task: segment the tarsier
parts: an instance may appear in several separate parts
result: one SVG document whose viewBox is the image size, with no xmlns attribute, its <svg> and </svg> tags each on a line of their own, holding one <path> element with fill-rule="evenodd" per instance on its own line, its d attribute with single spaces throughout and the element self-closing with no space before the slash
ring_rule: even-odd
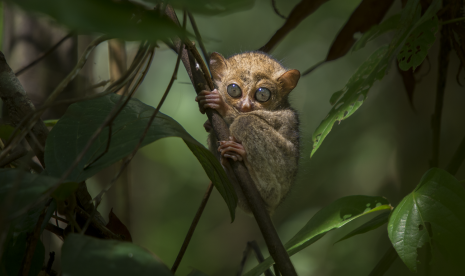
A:
<svg viewBox="0 0 465 276">
<path fill-rule="evenodd" d="M 300 77 L 300 72 L 296 70 L 287 70 L 278 62 L 264 53 L 258 52 L 247 52 L 226 58 L 217 53 L 213 53 L 210 58 L 210 67 L 216 89 L 212 91 L 203 91 L 195 98 L 203 114 L 208 107 L 217 110 L 229 126 L 231 140 L 218 142 L 208 121 L 204 125 L 209 134 L 209 148 L 220 160 L 233 184 L 238 197 L 238 206 L 247 213 L 251 212 L 247 202 L 230 168 L 227 159 L 244 162 L 264 202 L 269 213 L 273 212 L 288 192 L 296 176 L 299 157 L 299 123 L 296 111 L 291 108 L 288 99 L 289 93 L 295 88 Z"/>
</svg>

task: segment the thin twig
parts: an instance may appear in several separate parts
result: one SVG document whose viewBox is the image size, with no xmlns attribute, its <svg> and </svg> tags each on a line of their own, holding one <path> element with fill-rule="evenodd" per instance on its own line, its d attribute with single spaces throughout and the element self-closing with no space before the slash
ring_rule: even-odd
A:
<svg viewBox="0 0 465 276">
<path fill-rule="evenodd" d="M 455 175 L 457 172 L 460 166 L 465 158 L 465 137 L 464 137 L 461 142 L 459 146 L 455 152 L 449 163 L 446 168 L 446 169 L 450 174 Z"/>
<path fill-rule="evenodd" d="M 281 276 L 281 274 L 276 265 L 277 264 L 273 264 L 273 268 L 275 272 L 275 276 Z"/>
<path fill-rule="evenodd" d="M 56 235 L 63 240 L 64 238 L 64 233 L 63 229 L 59 227 L 52 224 L 48 223 L 45 228 L 47 230 Z"/>
<path fill-rule="evenodd" d="M 111 123 L 127 104 L 145 77 L 147 73 L 153 58 L 154 54 L 154 49 L 152 46 L 150 52 L 150 57 L 148 60 L 147 65 L 144 71 L 139 79 L 133 87 L 130 92 L 123 104 L 119 108 L 118 106 L 119 102 L 125 97 L 121 97 L 118 102 L 115 106 L 113 110 L 116 110 L 112 116 L 108 116 L 104 123 L 103 123 L 99 129 L 99 133 L 104 129 L 101 127 L 104 127 Z M 86 230 L 89 225 L 91 220 L 95 214 L 98 206 L 100 205 L 101 199 L 103 195 L 113 184 L 122 172 L 121 168 L 117 175 L 112 180 L 109 186 L 98 194 L 94 199 L 96 203 L 95 208 L 91 214 L 90 219 L 86 223 L 83 228 L 81 233 L 85 233 Z M 121 166 L 123 167 L 126 162 Z M 96 136 L 94 139 L 95 140 Z"/>
<path fill-rule="evenodd" d="M 314 65 L 302 73 L 302 76 L 305 76 L 309 74 L 314 70 L 318 68 L 319 66 L 323 65 L 326 61 L 327 60 L 323 60 L 319 62 Z"/>
<path fill-rule="evenodd" d="M 183 257 L 191 239 L 202 214 L 208 201 L 212 191 L 213 187 L 213 184 L 214 183 L 210 182 L 202 200 L 202 201 L 192 222 L 181 248 L 173 265 L 171 269 L 172 274 L 173 273 L 174 275 Z"/>
<path fill-rule="evenodd" d="M 254 240 L 255 241 L 248 242 L 248 244 L 252 249 L 254 252 L 256 256 L 257 261 L 260 263 L 264 262 L 264 258 L 258 245 L 256 241 Z M 273 274 L 269 268 L 264 272 L 265 276 L 273 276 Z"/>
<path fill-rule="evenodd" d="M 249 254 L 251 250 L 251 248 L 247 242 L 246 248 L 243 254 L 243 257 L 241 261 L 239 269 L 236 275 L 237 276 L 241 276 L 247 259 Z"/>
<path fill-rule="evenodd" d="M 70 166 L 62 175 L 61 177 L 46 193 L 42 194 L 36 202 L 30 204 L 15 212 L 14 216 L 18 216 L 26 212 L 30 208 L 45 199 L 49 197 L 53 192 L 69 175 L 79 163 L 103 130 L 107 126 L 109 122 L 113 120 L 116 115 L 121 111 L 120 104 L 123 108 L 126 105 L 130 98 L 128 95 L 123 103 L 124 97 L 121 97 L 107 116 L 104 121 L 101 125 L 94 133 L 86 144 L 83 149 Z M 145 52 L 144 56 L 146 56 L 148 52 L 148 48 L 143 47 L 143 51 Z"/>
<path fill-rule="evenodd" d="M 280 13 L 280 12 L 277 7 L 276 2 L 275 0 L 271 0 L 273 9 L 274 9 L 275 13 L 279 16 L 284 19 L 287 19 L 287 17 Z"/>
<path fill-rule="evenodd" d="M 455 18 L 450 20 L 444 21 L 439 24 L 444 25 L 457 22 L 461 21 L 465 21 L 465 17 L 461 17 L 459 18 Z"/>
<path fill-rule="evenodd" d="M 36 224 L 34 230 L 30 236 L 28 238 L 26 253 L 23 259 L 20 272 L 19 271 L 18 275 L 28 276 L 30 268 L 34 254 L 37 243 L 40 237 L 40 234 L 41 226 L 44 220 L 46 214 L 46 210 L 51 202 L 50 198 L 43 208 Z"/>
<path fill-rule="evenodd" d="M 58 220 L 63 222 L 67 224 L 69 224 L 69 221 L 61 217 L 56 215 L 53 215 L 51 216 L 57 220 L 57 224 L 58 224 Z"/>
<path fill-rule="evenodd" d="M 389 248 L 386 252 L 382 258 L 377 264 L 374 269 L 370 272 L 369 276 L 380 276 L 384 275 L 386 271 L 387 271 L 398 256 L 397 252 L 396 251 L 392 245 L 391 244 Z"/>
<path fill-rule="evenodd" d="M 74 34 L 74 32 L 70 32 L 53 46 L 46 52 L 44 53 L 39 57 L 38 58 L 22 68 L 15 73 L 16 76 L 18 76 L 25 72 L 25 71 L 29 69 L 38 63 L 54 51 L 65 41 L 69 38 L 71 38 Z"/>
<path fill-rule="evenodd" d="M 188 11 L 188 15 L 197 40 L 199 44 L 201 50 L 207 65 L 209 65 L 209 56 L 204 45 L 199 31 L 194 18 L 192 14 L 189 12 Z"/>
<path fill-rule="evenodd" d="M 432 157 L 430 165 L 432 167 L 439 167 L 439 159 L 440 137 L 441 123 L 444 95 L 446 84 L 449 61 L 449 56 L 451 49 L 449 38 L 449 32 L 447 26 L 443 26 L 441 31 L 440 48 L 438 71 L 437 87 L 435 109 L 434 113 L 432 117 Z"/>
<path fill-rule="evenodd" d="M 103 35 L 92 41 L 83 54 L 76 65 L 73 69 L 68 75 L 55 89 L 49 96 L 43 105 L 51 104 L 61 93 L 66 87 L 77 75 L 85 64 L 90 54 L 100 43 L 109 39 L 110 37 Z M 8 145 L 0 154 L 0 160 L 13 148 L 21 141 L 25 138 L 27 134 L 35 124 L 40 118 L 44 111 L 37 113 L 29 122 L 27 126 L 23 131 L 21 135 L 13 136 L 15 137 L 12 141 L 7 143 Z"/>
</svg>

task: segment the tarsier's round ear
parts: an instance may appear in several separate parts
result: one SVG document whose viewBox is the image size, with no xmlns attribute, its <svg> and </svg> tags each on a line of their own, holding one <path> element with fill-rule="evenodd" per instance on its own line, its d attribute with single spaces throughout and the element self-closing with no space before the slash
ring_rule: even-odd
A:
<svg viewBox="0 0 465 276">
<path fill-rule="evenodd" d="M 220 54 L 216 52 L 213 52 L 210 57 L 210 69 L 214 80 L 219 80 L 219 82 L 226 72 L 227 68 L 227 64 L 225 58 Z"/>
<path fill-rule="evenodd" d="M 278 78 L 278 82 L 282 85 L 282 89 L 281 92 L 285 94 L 287 94 L 293 90 L 296 86 L 300 78 L 300 73 L 297 69 L 293 69 L 286 72 Z"/>
</svg>

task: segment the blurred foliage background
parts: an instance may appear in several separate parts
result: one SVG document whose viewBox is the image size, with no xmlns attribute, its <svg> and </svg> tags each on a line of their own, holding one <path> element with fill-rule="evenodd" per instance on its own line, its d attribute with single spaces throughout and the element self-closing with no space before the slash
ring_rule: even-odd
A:
<svg viewBox="0 0 465 276">
<path fill-rule="evenodd" d="M 300 113 L 302 149 L 298 180 L 284 202 L 277 210 L 272 218 L 283 241 L 287 240 L 308 221 L 314 213 L 337 198 L 350 195 L 381 195 L 387 197 L 394 206 L 417 185 L 421 177 L 428 168 L 431 155 L 431 116 L 433 112 L 437 74 L 438 42 L 431 48 L 427 62 L 416 73 L 417 82 L 412 109 L 396 67 L 392 65 L 388 75 L 380 82 L 376 82 L 363 106 L 350 118 L 336 125 L 316 154 L 310 159 L 312 133 L 331 108 L 329 101 L 331 95 L 342 88 L 358 67 L 378 46 L 389 42 L 391 33 L 377 39 L 366 47 L 320 67 L 307 76 L 302 77 L 297 87 L 291 94 L 291 104 Z M 111 208 L 128 227 L 135 243 L 144 246 L 156 254 L 169 266 L 173 263 L 209 182 L 205 172 L 180 138 L 166 138 L 141 149 L 125 174 L 106 196 L 99 209 L 102 214 L 108 214 Z M 216 190 L 214 190 L 177 274 L 186 276 L 194 267 L 210 275 L 234 275 L 238 269 L 247 241 L 256 240 L 267 252 L 256 223 L 251 217 L 238 210 L 235 221 L 231 223 L 226 205 Z M 383 255 L 390 244 L 385 227 L 335 244 L 333 242 L 373 217 L 367 216 L 340 230 L 333 231 L 313 245 L 291 258 L 299 275 L 367 275 Z M 274 12 L 270 0 L 257 0 L 251 9 L 221 16 L 195 16 L 208 52 L 218 52 L 226 56 L 261 48 L 285 21 Z M 325 58 L 331 43 L 360 1 L 356 0 L 334 0 L 326 3 L 294 29 L 272 52 L 272 56 L 288 67 L 304 71 Z M 29 63 L 69 32 L 46 17 L 27 13 L 12 4 L 3 4 L 2 51 L 14 71 Z M 18 78 L 35 104 L 40 105 L 46 97 L 74 66 L 80 53 L 93 38 L 86 35 L 80 35 L 66 41 L 58 51 Z M 465 133 L 463 125 L 465 92 L 455 78 L 460 63 L 455 52 L 451 53 L 441 131 L 440 166 L 445 166 Z M 177 120 L 195 138 L 206 145 L 207 134 L 202 126 L 207 118 L 198 111 L 193 88 L 182 65 L 175 83 L 161 111 Z M 156 50 L 152 66 L 135 97 L 152 106 L 156 106 L 168 83 L 175 65 L 176 54 L 161 42 Z M 85 88 L 100 81 L 109 79 L 108 43 L 101 43 L 82 72 L 61 97 L 68 98 L 81 95 Z M 106 186 L 119 168 L 117 163 L 86 182 L 93 197 Z M 44 232 L 42 239 L 47 251 L 60 251 L 61 241 L 48 232 Z M 406 267 L 398 258 L 386 275 L 411 275 Z M 288 14 L 299 0 L 277 0 L 276 4 L 282 14 Z M 58 119 L 64 112 L 66 107 L 57 107 L 48 111 L 42 119 Z M 137 50 L 137 44 L 129 41 L 126 45 L 129 62 Z M 401 2 L 396 0 L 385 18 L 400 11 Z M 255 258 L 249 257 L 245 271 L 256 265 Z M 459 180 L 465 178 L 463 167 L 456 176 Z M 60 262 L 56 261 L 53 269 L 59 270 Z"/>
</svg>

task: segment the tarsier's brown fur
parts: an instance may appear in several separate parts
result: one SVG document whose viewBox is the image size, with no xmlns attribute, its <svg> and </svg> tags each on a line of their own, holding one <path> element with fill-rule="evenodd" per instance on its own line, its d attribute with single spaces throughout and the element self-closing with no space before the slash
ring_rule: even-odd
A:
<svg viewBox="0 0 465 276">
<path fill-rule="evenodd" d="M 210 66 L 217 91 L 203 91 L 197 98 L 202 112 L 207 108 L 214 108 L 221 114 L 229 126 L 232 141 L 222 141 L 220 147 L 212 132 L 209 136 L 209 148 L 221 159 L 229 158 L 235 160 L 243 160 L 266 205 L 268 212 L 272 213 L 288 192 L 296 177 L 299 157 L 299 123 L 297 113 L 289 106 L 288 95 L 297 84 L 300 74 L 297 70 L 287 70 L 278 62 L 264 53 L 258 52 L 247 52 L 224 59 L 219 53 L 213 53 L 210 59 Z M 222 162 L 231 179 L 238 197 L 238 204 L 245 212 L 250 213 L 248 204 L 234 176 L 228 167 L 227 162 Z M 259 87 L 267 88 L 271 93 L 270 99 L 264 102 L 259 102 L 254 95 Z M 241 97 L 233 97 L 228 94 L 227 87 L 231 84 L 237 84 L 242 91 Z"/>
</svg>

